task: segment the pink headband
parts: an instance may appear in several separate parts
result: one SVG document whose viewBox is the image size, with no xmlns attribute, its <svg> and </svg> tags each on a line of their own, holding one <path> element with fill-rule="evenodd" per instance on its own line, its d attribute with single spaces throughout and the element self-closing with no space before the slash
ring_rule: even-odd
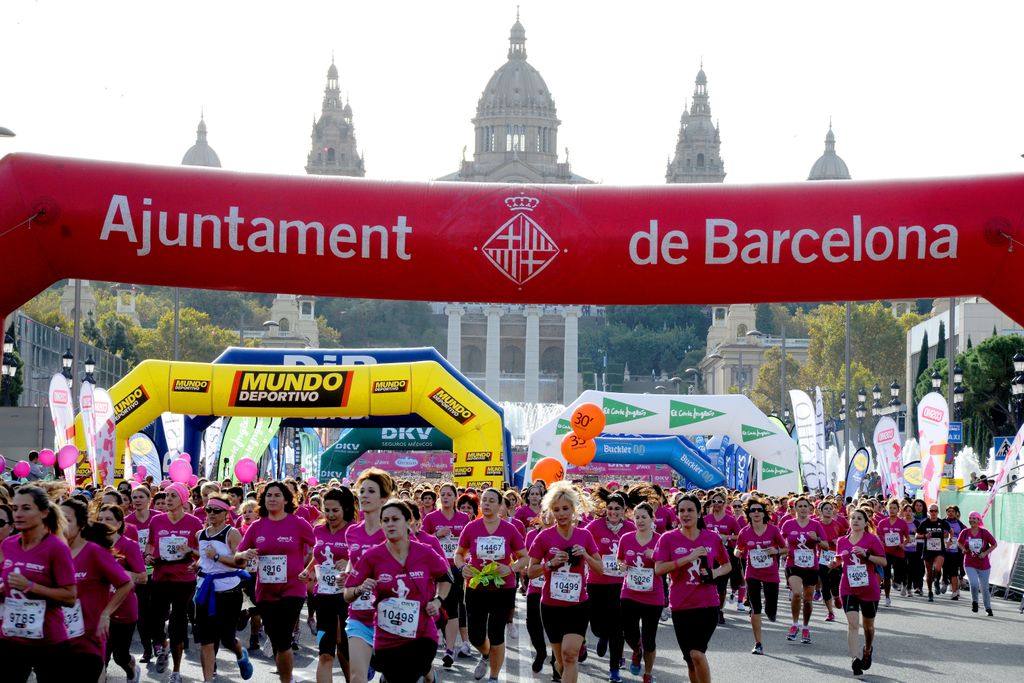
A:
<svg viewBox="0 0 1024 683">
<path fill-rule="evenodd" d="M 209 507 L 215 507 L 227 511 L 231 511 L 231 506 L 227 503 L 219 499 L 213 498 L 208 498 L 206 505 Z"/>
<path fill-rule="evenodd" d="M 187 489 L 183 484 L 175 482 L 171 484 L 167 487 L 166 491 L 175 493 L 179 498 L 183 506 L 189 501 L 190 497 Z"/>
</svg>

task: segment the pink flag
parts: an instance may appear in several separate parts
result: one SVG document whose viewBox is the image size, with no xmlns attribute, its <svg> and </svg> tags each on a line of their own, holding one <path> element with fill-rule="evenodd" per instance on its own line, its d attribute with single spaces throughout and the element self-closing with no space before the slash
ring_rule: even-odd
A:
<svg viewBox="0 0 1024 683">
<path fill-rule="evenodd" d="M 873 440 L 877 457 L 879 471 L 883 484 L 883 489 L 891 496 L 901 496 L 903 492 L 903 482 L 901 449 L 898 441 L 899 435 L 896 422 L 891 418 L 887 416 L 878 420 L 873 435 Z"/>
<path fill-rule="evenodd" d="M 941 481 L 949 427 L 949 412 L 946 400 L 937 392 L 931 392 L 922 398 L 918 406 L 919 439 L 923 472 L 923 484 L 922 489 L 924 500 L 928 505 L 937 502 L 939 488 Z"/>
<path fill-rule="evenodd" d="M 1003 462 L 995 482 L 990 489 L 990 494 L 988 502 L 982 514 L 983 518 L 985 516 L 993 504 L 997 493 L 1010 471 L 1012 471 L 1020 457 L 1021 448 L 1024 443 L 1024 427 L 1023 425 L 1016 435 L 1008 452 Z"/>
</svg>

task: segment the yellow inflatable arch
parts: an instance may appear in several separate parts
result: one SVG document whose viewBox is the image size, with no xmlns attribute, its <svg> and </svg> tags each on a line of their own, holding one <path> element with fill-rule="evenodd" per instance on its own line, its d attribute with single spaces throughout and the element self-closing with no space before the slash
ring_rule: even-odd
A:
<svg viewBox="0 0 1024 683">
<path fill-rule="evenodd" d="M 457 486 L 501 486 L 504 478 L 503 425 L 501 415 L 470 391 L 441 365 L 433 361 L 346 366 L 268 366 L 188 363 L 144 360 L 108 391 L 115 406 L 116 434 L 115 479 L 124 479 L 124 456 L 126 439 L 166 412 L 190 415 L 300 417 L 304 418 L 335 417 L 406 416 L 415 413 L 452 439 L 455 457 L 454 476 Z M 80 414 L 76 419 L 76 444 L 82 453 L 86 452 Z"/>
</svg>

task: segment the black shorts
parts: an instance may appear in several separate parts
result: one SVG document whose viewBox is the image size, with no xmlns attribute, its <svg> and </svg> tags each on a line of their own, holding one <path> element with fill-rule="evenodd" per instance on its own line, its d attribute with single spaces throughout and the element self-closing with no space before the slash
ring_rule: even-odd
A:
<svg viewBox="0 0 1024 683">
<path fill-rule="evenodd" d="M 291 596 L 262 601 L 258 604 L 259 612 L 262 617 L 265 631 L 272 644 L 274 652 L 280 652 L 290 648 L 293 641 L 293 631 L 301 611 L 304 598 Z"/>
<path fill-rule="evenodd" d="M 577 605 L 553 606 L 541 603 L 541 613 L 544 630 L 548 638 L 549 643 L 560 644 L 565 635 L 578 635 L 585 638 L 588 629 L 590 617 L 590 607 L 588 601 Z"/>
<path fill-rule="evenodd" d="M 865 619 L 874 619 L 877 613 L 878 601 L 865 601 L 853 595 L 846 595 L 841 598 L 844 612 L 860 612 Z"/>
<path fill-rule="evenodd" d="M 819 578 L 817 568 L 803 568 L 791 566 L 785 568 L 785 574 L 787 581 L 791 577 L 797 577 L 801 579 L 804 587 L 815 586 Z"/>
<path fill-rule="evenodd" d="M 236 637 L 236 627 L 243 600 L 242 590 L 240 586 L 233 589 L 216 593 L 214 614 L 209 614 L 207 606 L 196 603 L 195 620 L 193 631 L 194 639 L 201 645 L 209 645 L 219 642 L 227 648 L 233 647 Z"/>
<path fill-rule="evenodd" d="M 946 553 L 946 557 L 942 568 L 943 578 L 947 580 L 959 577 L 963 566 L 963 559 L 964 557 L 962 552 Z"/>
<path fill-rule="evenodd" d="M 946 553 L 943 551 L 925 551 L 922 557 L 925 565 L 929 566 L 933 565 L 934 561 L 937 559 L 946 557 Z"/>
<path fill-rule="evenodd" d="M 433 639 L 421 637 L 398 646 L 374 650 L 373 665 L 384 677 L 387 681 L 395 683 L 412 682 L 417 681 L 428 673 L 437 650 L 437 642 Z"/>
<path fill-rule="evenodd" d="M 719 607 L 707 607 L 672 611 L 672 619 L 677 642 L 687 663 L 691 662 L 691 652 L 696 651 L 705 653 L 711 638 L 718 624 Z"/>
<path fill-rule="evenodd" d="M 343 654 L 347 652 L 348 641 L 344 634 L 345 625 L 347 621 L 348 605 L 341 593 L 337 594 L 320 594 L 316 595 L 318 632 L 317 634 L 319 654 L 334 657 L 340 646 Z"/>
</svg>

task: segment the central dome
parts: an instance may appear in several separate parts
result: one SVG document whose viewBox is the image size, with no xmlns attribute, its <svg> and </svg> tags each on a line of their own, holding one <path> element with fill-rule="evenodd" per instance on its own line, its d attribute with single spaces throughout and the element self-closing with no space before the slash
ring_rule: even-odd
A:
<svg viewBox="0 0 1024 683">
<path fill-rule="evenodd" d="M 541 74 L 526 61 L 525 42 L 525 31 L 521 23 L 517 20 L 510 33 L 510 48 L 508 54 L 508 61 L 495 72 L 487 84 L 478 103 L 478 116 L 496 115 L 512 111 L 532 110 L 537 113 L 555 116 L 555 103 Z"/>
</svg>

